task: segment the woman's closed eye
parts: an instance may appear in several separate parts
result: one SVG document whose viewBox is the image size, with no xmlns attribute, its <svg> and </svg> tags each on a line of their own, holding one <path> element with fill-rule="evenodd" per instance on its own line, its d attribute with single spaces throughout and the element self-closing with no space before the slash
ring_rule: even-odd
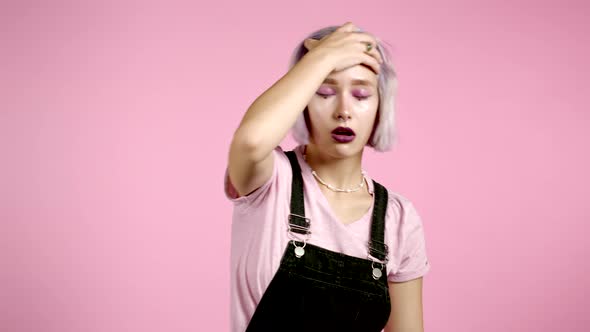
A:
<svg viewBox="0 0 590 332">
<path fill-rule="evenodd" d="M 358 99 L 359 100 L 364 100 L 372 96 L 369 95 L 355 94 L 354 93 L 354 97 Z M 318 93 L 320 92 L 316 93 L 316 94 L 324 99 L 326 99 L 329 97 L 334 95 L 335 94 L 330 94 Z"/>
<path fill-rule="evenodd" d="M 362 100 L 369 98 L 371 95 L 360 93 L 354 93 L 354 95 L 357 99 Z"/>
</svg>

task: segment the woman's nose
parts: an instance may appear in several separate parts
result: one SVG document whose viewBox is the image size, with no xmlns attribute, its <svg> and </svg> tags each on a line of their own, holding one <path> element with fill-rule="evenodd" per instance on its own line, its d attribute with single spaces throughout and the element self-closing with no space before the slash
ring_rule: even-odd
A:
<svg viewBox="0 0 590 332">
<path fill-rule="evenodd" d="M 338 119 L 344 119 L 344 121 L 351 119 L 351 114 L 349 110 L 349 106 L 346 101 L 342 100 L 341 100 L 337 108 L 335 113 L 335 117 Z"/>
<path fill-rule="evenodd" d="M 343 114 L 339 114 L 337 117 L 337 118 L 339 121 L 343 121 L 345 122 L 349 120 L 350 120 L 350 116 L 347 116 Z"/>
</svg>

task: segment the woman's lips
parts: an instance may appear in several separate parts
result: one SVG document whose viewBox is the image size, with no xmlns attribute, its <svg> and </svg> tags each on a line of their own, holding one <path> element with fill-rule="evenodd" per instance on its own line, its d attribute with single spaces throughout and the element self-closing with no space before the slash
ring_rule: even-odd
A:
<svg viewBox="0 0 590 332">
<path fill-rule="evenodd" d="M 352 141 L 355 139 L 355 135 L 348 135 L 336 134 L 332 133 L 332 138 L 336 141 L 340 143 L 347 143 Z"/>
<path fill-rule="evenodd" d="M 332 132 L 332 138 L 336 141 L 340 143 L 347 143 L 352 141 L 355 139 L 355 135 L 354 131 L 350 128 L 346 127 L 340 127 L 342 126 L 335 128 Z"/>
</svg>

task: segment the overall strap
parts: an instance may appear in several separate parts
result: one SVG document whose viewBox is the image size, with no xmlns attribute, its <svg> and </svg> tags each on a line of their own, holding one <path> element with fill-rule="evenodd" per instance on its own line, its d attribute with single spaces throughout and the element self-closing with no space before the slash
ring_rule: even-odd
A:
<svg viewBox="0 0 590 332">
<path fill-rule="evenodd" d="M 285 152 L 290 162 L 293 176 L 292 177 L 292 186 L 290 202 L 290 209 L 289 222 L 292 226 L 291 231 L 302 234 L 308 234 L 309 220 L 305 216 L 304 198 L 303 189 L 303 180 L 300 165 L 299 165 L 295 151 L 287 151 Z"/>
<path fill-rule="evenodd" d="M 386 188 L 374 180 L 373 179 L 375 197 L 374 198 L 375 202 L 371 224 L 371 231 L 369 243 L 369 254 L 374 257 L 384 262 L 387 262 L 388 248 L 384 241 L 385 217 L 388 200 L 388 193 Z"/>
</svg>

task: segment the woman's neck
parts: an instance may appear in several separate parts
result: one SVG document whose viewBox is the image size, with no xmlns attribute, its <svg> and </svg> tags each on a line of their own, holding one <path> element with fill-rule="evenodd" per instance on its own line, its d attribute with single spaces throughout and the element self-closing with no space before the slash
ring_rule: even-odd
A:
<svg viewBox="0 0 590 332">
<path fill-rule="evenodd" d="M 348 189 L 357 188 L 364 179 L 361 172 L 362 151 L 355 155 L 343 158 L 336 158 L 318 151 L 315 146 L 309 144 L 303 147 L 303 152 L 306 157 L 306 162 L 317 175 L 325 182 L 337 188 Z"/>
</svg>

